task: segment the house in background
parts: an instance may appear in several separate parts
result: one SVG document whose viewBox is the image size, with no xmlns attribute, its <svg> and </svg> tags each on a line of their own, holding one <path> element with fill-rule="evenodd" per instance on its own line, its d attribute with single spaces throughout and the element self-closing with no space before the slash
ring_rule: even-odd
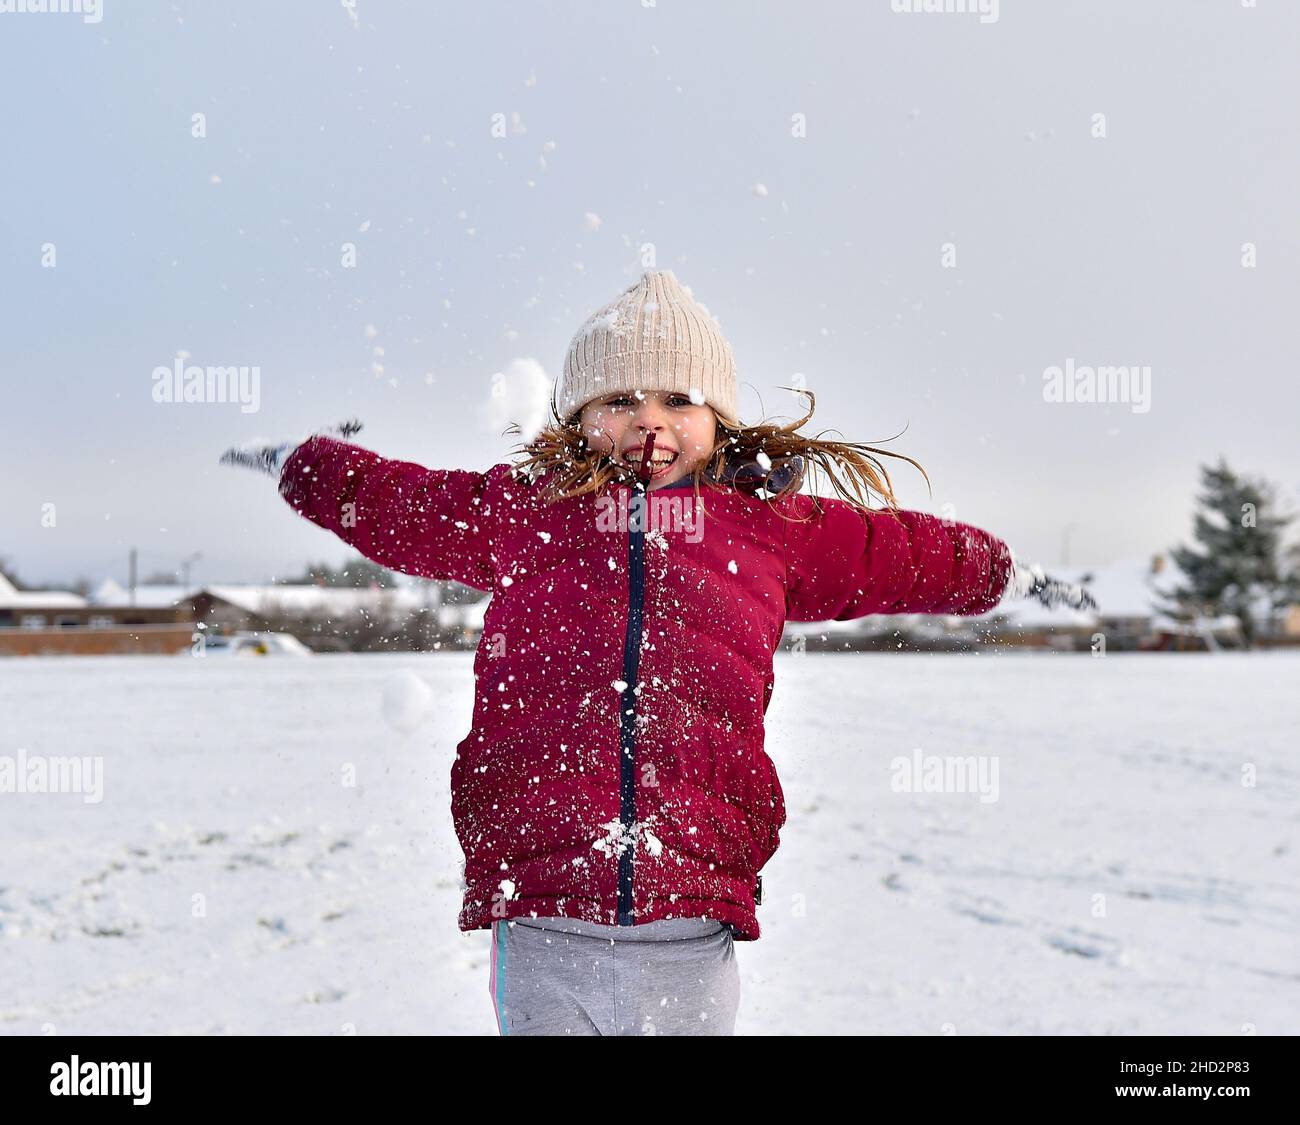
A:
<svg viewBox="0 0 1300 1125">
<path fill-rule="evenodd" d="M 360 588 L 317 585 L 143 585 L 132 590 L 106 579 L 87 598 L 68 591 L 20 590 L 0 574 L 0 655 L 142 653 L 173 653 L 193 649 L 198 637 L 242 632 L 289 633 L 317 651 L 426 651 L 475 648 L 479 641 L 489 600 L 449 583 Z M 1163 614 L 1159 591 L 1171 589 L 1181 576 L 1168 560 L 1158 554 L 1149 560 L 1129 560 L 1094 568 L 1052 568 L 1053 575 L 1087 585 L 1099 602 L 1097 611 L 1049 610 L 1030 599 L 1019 600 L 977 617 L 922 615 L 874 615 L 848 621 L 786 623 L 782 648 L 803 651 L 965 651 L 986 645 L 1073 651 L 1199 650 L 1242 647 L 1241 627 L 1234 616 L 1182 623 Z M 1260 606 L 1260 645 L 1300 645 L 1300 605 L 1274 613 Z"/>
<path fill-rule="evenodd" d="M 176 653 L 194 649 L 201 638 L 247 632 L 290 634 L 317 651 L 426 651 L 474 647 L 481 632 L 487 600 L 465 601 L 465 590 L 449 591 L 444 584 L 344 587 L 309 584 L 263 585 L 140 585 L 130 590 L 109 578 L 86 597 L 64 591 L 21 591 L 0 577 L 0 655 L 143 653 Z"/>
<path fill-rule="evenodd" d="M 1073 568 L 1045 568 L 1056 578 L 1084 585 L 1097 601 L 1097 609 L 1083 611 L 1060 607 L 1048 609 L 1029 597 L 1012 602 L 987 615 L 990 635 L 1008 644 L 1083 652 L 1104 646 L 1104 651 L 1135 651 L 1152 645 L 1158 625 L 1165 620 L 1160 596 L 1180 582 L 1181 574 L 1161 554 L 1145 560 L 1126 560 L 1095 567 Z"/>
<path fill-rule="evenodd" d="M 189 645 L 192 629 L 185 609 L 173 604 L 130 604 L 129 600 L 111 599 L 103 602 L 64 591 L 21 591 L 0 574 L 0 655 L 155 653 L 177 652 Z"/>
<path fill-rule="evenodd" d="M 193 620 L 212 632 L 261 631 L 290 633 L 316 651 L 420 650 L 437 647 L 439 629 L 437 619 L 439 591 L 433 587 L 344 587 L 298 584 L 292 585 L 211 585 L 194 592 L 186 601 Z"/>
<path fill-rule="evenodd" d="M 74 593 L 58 591 L 20 591 L 2 574 L 0 574 L 0 628 L 19 628 L 30 630 L 71 627 L 83 624 L 88 600 Z"/>
<path fill-rule="evenodd" d="M 1055 577 L 1086 585 L 1098 602 L 1096 611 L 1077 611 L 1062 607 L 1049 609 L 1029 598 L 1011 601 L 988 613 L 973 617 L 928 615 L 873 616 L 841 622 L 787 622 L 783 647 L 812 651 L 963 651 L 985 644 L 1064 651 L 1140 651 L 1229 649 L 1243 647 L 1240 625 L 1235 617 L 1223 616 L 1182 624 L 1166 614 L 1161 594 L 1182 582 L 1181 572 L 1165 555 L 1157 554 L 1148 559 L 1125 560 L 1092 568 L 1047 568 Z M 1270 624 L 1260 632 L 1259 642 L 1266 645 L 1300 644 L 1300 606 L 1272 614 L 1262 605 L 1257 616 Z"/>
<path fill-rule="evenodd" d="M 89 601 L 94 605 L 103 609 L 123 612 L 138 611 L 147 614 L 157 611 L 184 612 L 183 603 L 197 591 L 197 587 L 177 585 L 138 585 L 132 590 L 122 586 L 111 578 L 104 581 L 89 594 Z"/>
<path fill-rule="evenodd" d="M 1029 599 L 1011 604 L 989 617 L 993 619 L 990 633 L 1006 643 L 1084 650 L 1104 645 L 1105 651 L 1199 651 L 1243 648 L 1245 644 L 1240 622 L 1231 614 L 1180 622 L 1167 611 L 1173 602 L 1164 595 L 1185 581 L 1184 575 L 1168 556 L 1158 553 L 1145 560 L 1126 560 L 1093 568 L 1047 568 L 1056 577 L 1086 585 L 1098 602 L 1097 610 L 1084 613 L 1061 608 L 1048 610 Z M 1262 598 L 1253 611 L 1258 625 L 1257 645 L 1264 646 L 1300 645 L 1300 607 L 1292 606 L 1276 611 Z"/>
</svg>

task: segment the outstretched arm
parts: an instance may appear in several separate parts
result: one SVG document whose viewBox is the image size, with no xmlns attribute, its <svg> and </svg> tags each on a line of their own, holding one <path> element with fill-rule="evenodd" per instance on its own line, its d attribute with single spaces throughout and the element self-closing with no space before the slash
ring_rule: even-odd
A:
<svg viewBox="0 0 1300 1125">
<path fill-rule="evenodd" d="M 429 578 L 458 581 L 481 590 L 491 590 L 494 578 L 490 539 L 489 473 L 431 469 L 409 462 L 388 458 L 320 432 L 299 443 L 227 451 L 221 461 L 247 465 L 277 477 L 281 496 L 304 517 L 332 532 L 369 559 L 394 570 Z M 342 432 L 355 433 L 359 425 Z"/>
<path fill-rule="evenodd" d="M 786 522 L 787 616 L 790 620 L 847 620 L 871 614 L 930 614 L 979 615 L 1012 597 L 1033 596 L 1047 605 L 1072 604 L 1077 608 L 1095 604 L 1087 592 L 1046 577 L 1042 570 L 1021 565 L 1008 545 L 994 535 L 973 526 L 914 511 L 865 511 L 836 498 L 819 498 L 821 515 L 814 510 L 812 497 L 798 493 L 785 511 L 796 518 Z"/>
</svg>

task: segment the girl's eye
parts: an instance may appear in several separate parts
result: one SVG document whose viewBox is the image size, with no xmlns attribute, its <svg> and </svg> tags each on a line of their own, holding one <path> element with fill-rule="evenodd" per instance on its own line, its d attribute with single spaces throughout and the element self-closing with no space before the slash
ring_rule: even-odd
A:
<svg viewBox="0 0 1300 1125">
<path fill-rule="evenodd" d="M 668 397 L 667 405 L 679 408 L 692 405 L 692 401 L 689 395 L 683 394 L 675 394 Z M 605 406 L 613 408 L 631 406 L 634 401 L 630 396 L 619 396 L 606 401 Z"/>
</svg>

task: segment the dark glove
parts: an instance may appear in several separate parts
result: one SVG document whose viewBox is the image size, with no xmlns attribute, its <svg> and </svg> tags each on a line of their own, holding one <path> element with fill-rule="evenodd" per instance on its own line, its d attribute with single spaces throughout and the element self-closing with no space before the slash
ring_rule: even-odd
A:
<svg viewBox="0 0 1300 1125">
<path fill-rule="evenodd" d="M 1063 606 L 1077 610 L 1094 610 L 1098 609 L 1096 600 L 1086 587 L 1049 577 L 1038 564 L 1026 564 L 1015 558 L 1012 551 L 1013 569 L 1004 597 L 1032 597 L 1048 609 Z"/>
<path fill-rule="evenodd" d="M 275 445 L 255 445 L 228 448 L 220 457 L 219 463 L 241 465 L 278 478 L 288 456 L 306 440 L 318 434 L 335 435 L 347 440 L 363 428 L 363 424 L 354 418 L 335 426 L 327 427 L 300 440 L 283 442 Z"/>
</svg>

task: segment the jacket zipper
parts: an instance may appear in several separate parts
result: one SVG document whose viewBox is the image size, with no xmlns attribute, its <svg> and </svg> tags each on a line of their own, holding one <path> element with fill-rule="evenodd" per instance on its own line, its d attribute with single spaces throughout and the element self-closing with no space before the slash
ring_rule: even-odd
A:
<svg viewBox="0 0 1300 1125">
<path fill-rule="evenodd" d="M 623 662 L 623 681 L 627 686 L 624 690 L 620 714 L 620 820 L 622 832 L 619 862 L 617 925 L 634 925 L 633 890 L 636 808 L 635 741 L 636 693 L 642 630 L 644 585 L 644 535 L 648 495 L 643 483 L 637 482 L 629 496 L 628 526 L 629 530 L 629 610 Z"/>
</svg>

